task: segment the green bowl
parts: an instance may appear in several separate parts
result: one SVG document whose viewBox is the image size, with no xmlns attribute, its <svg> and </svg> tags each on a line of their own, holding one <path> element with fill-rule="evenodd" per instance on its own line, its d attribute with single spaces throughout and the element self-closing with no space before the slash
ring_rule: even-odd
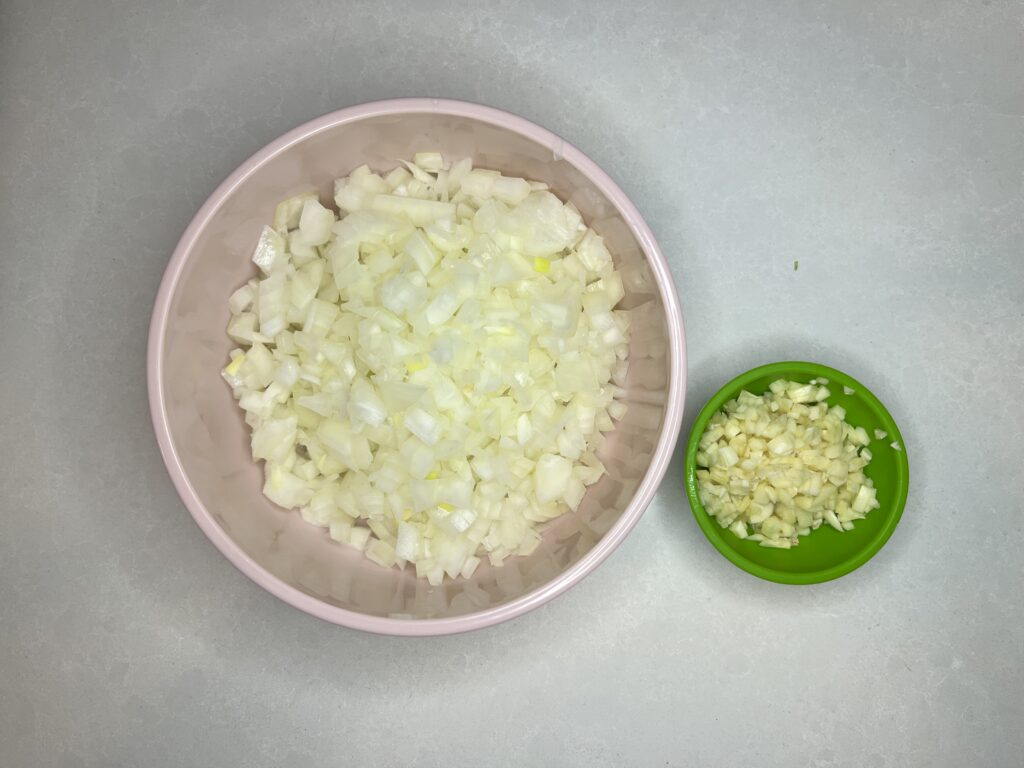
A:
<svg viewBox="0 0 1024 768">
<path fill-rule="evenodd" d="M 881 402 L 862 384 L 846 374 L 823 365 L 807 362 L 780 362 L 759 367 L 740 375 L 721 388 L 700 412 L 690 434 L 685 461 L 686 490 L 695 518 L 706 536 L 719 552 L 740 568 L 763 579 L 785 584 L 814 584 L 838 578 L 861 566 L 877 553 L 889 538 L 900 520 L 908 494 L 909 464 L 902 436 L 893 419 Z M 875 485 L 880 507 L 869 513 L 865 519 L 856 521 L 852 530 L 841 533 L 825 525 L 800 539 L 799 545 L 789 550 L 767 548 L 740 538 L 712 518 L 701 504 L 697 490 L 696 457 L 700 440 L 712 416 L 744 389 L 758 395 L 765 393 L 772 382 L 780 378 L 806 383 L 813 378 L 827 378 L 831 394 L 827 400 L 828 405 L 841 405 L 846 411 L 846 421 L 854 426 L 864 427 L 872 438 L 870 448 L 873 458 L 864 471 Z M 874 429 L 884 430 L 888 435 L 882 440 L 874 440 Z M 889 445 L 894 441 L 904 448 L 898 451 Z M 844 385 L 854 391 L 849 395 L 844 394 Z"/>
</svg>

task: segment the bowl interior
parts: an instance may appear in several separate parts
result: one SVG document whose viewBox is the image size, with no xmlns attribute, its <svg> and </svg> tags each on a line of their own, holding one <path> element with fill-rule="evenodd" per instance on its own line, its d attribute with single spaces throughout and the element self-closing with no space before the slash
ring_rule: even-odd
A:
<svg viewBox="0 0 1024 768">
<path fill-rule="evenodd" d="M 908 492 L 909 468 L 906 451 L 893 449 L 890 444 L 896 442 L 903 448 L 902 437 L 893 419 L 879 400 L 863 385 L 844 373 L 822 365 L 804 362 L 782 362 L 756 368 L 729 382 L 712 398 L 700 413 L 692 429 L 686 453 L 685 480 L 690 504 L 698 523 L 712 544 L 737 566 L 757 576 L 782 583 L 807 584 L 831 580 L 854 570 L 873 556 L 890 536 L 901 516 Z M 873 457 L 864 472 L 874 482 L 880 507 L 856 522 L 853 530 L 841 533 L 825 525 L 800 540 L 799 545 L 789 550 L 772 549 L 741 539 L 711 518 L 701 504 L 697 493 L 696 454 L 700 439 L 712 415 L 745 390 L 758 395 L 765 393 L 772 382 L 780 378 L 806 383 L 815 377 L 828 379 L 831 394 L 827 401 L 830 406 L 839 405 L 846 409 L 846 421 L 867 430 L 872 439 L 869 447 Z M 888 433 L 883 439 L 874 439 L 875 428 Z M 854 390 L 852 394 L 844 394 L 844 385 Z"/>
<path fill-rule="evenodd" d="M 424 109 L 403 114 L 376 114 L 332 123 L 255 157 L 248 171 L 228 183 L 227 195 L 180 246 L 186 252 L 167 307 L 158 371 L 162 412 L 172 449 L 164 452 L 173 473 L 177 464 L 188 483 L 181 493 L 199 521 L 208 516 L 217 527 L 206 531 L 226 555 L 233 545 L 241 549 L 246 571 L 263 569 L 286 585 L 331 606 L 367 616 L 412 619 L 456 617 L 489 609 L 538 591 L 581 560 L 618 523 L 644 479 L 663 431 L 670 387 L 671 353 L 663 298 L 644 251 L 623 213 L 611 202 L 600 179 L 594 180 L 561 155 L 557 140 L 541 141 L 488 120 Z M 590 226 L 605 237 L 623 275 L 626 292 L 624 306 L 634 311 L 626 414 L 600 452 L 609 474 L 589 490 L 578 511 L 550 523 L 539 549 L 528 558 L 511 558 L 499 569 L 484 563 L 473 577 L 431 588 L 411 572 L 382 568 L 262 497 L 262 467 L 252 460 L 244 418 L 219 374 L 233 345 L 226 333 L 228 295 L 256 272 L 249 259 L 261 225 L 270 221 L 277 201 L 306 190 L 317 189 L 324 203 L 332 205 L 333 180 L 364 163 L 384 172 L 419 151 L 436 149 L 452 157 L 472 156 L 476 165 L 547 182 L 557 195 L 574 203 Z M 367 628 L 338 614 L 326 618 Z"/>
</svg>

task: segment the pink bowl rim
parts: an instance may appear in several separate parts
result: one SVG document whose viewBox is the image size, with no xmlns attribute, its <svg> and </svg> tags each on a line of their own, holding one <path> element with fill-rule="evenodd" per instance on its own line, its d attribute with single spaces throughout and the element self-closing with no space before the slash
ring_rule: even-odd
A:
<svg viewBox="0 0 1024 768">
<path fill-rule="evenodd" d="M 577 148 L 551 132 L 513 113 L 469 102 L 428 98 L 399 98 L 359 104 L 321 116 L 291 130 L 252 155 L 218 186 L 191 220 L 175 248 L 167 266 L 157 294 L 149 330 L 147 354 L 148 395 L 153 425 L 164 462 L 177 492 L 201 530 L 231 563 L 258 585 L 290 605 L 315 617 L 352 629 L 393 636 L 427 636 L 452 634 L 481 629 L 517 617 L 551 600 L 579 582 L 609 556 L 633 528 L 650 503 L 667 470 L 678 437 L 683 414 L 686 377 L 686 349 L 683 317 L 671 272 L 653 234 L 636 207 L 609 175 Z M 571 163 L 600 189 L 627 222 L 650 263 L 664 304 L 669 338 L 669 389 L 662 431 L 648 469 L 635 494 L 617 522 L 584 557 L 549 582 L 523 596 L 491 608 L 463 616 L 432 619 L 411 619 L 371 616 L 328 604 L 280 580 L 248 556 L 219 526 L 190 483 L 172 441 L 164 403 L 163 356 L 169 308 L 186 261 L 201 232 L 225 200 L 262 165 L 292 145 L 335 126 L 378 116 L 433 113 L 470 118 L 505 128 L 552 149 L 553 154 Z"/>
</svg>

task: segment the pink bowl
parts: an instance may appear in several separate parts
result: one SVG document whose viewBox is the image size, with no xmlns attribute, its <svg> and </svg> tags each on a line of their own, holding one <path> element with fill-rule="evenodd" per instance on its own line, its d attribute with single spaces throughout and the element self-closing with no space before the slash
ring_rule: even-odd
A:
<svg viewBox="0 0 1024 768">
<path fill-rule="evenodd" d="M 347 627 L 393 635 L 435 635 L 479 629 L 522 614 L 567 590 L 600 564 L 632 529 L 651 500 L 668 466 L 682 418 L 685 383 L 685 343 L 682 317 L 670 272 L 649 227 L 616 183 L 580 151 L 548 131 L 518 116 L 476 104 L 434 99 L 401 99 L 364 104 L 334 112 L 294 129 L 255 154 L 225 180 L 198 211 L 172 254 L 156 299 L 148 342 L 148 389 L 155 432 L 172 481 L 196 522 L 219 550 L 248 577 L 284 601 L 315 616 Z M 220 372 L 233 345 L 226 334 L 228 294 L 255 273 L 249 259 L 257 234 L 282 198 L 316 187 L 330 201 L 333 180 L 364 163 L 383 171 L 419 151 L 437 149 L 452 157 L 471 156 L 477 165 L 548 182 L 555 194 L 574 203 L 594 229 L 606 239 L 627 285 L 624 305 L 634 311 L 626 414 L 601 451 L 609 475 L 590 488 L 578 511 L 551 522 L 537 551 L 527 558 L 510 558 L 501 569 L 482 564 L 474 576 L 433 588 L 409 571 L 386 570 L 261 496 L 262 471 L 250 456 L 248 430 Z"/>
</svg>

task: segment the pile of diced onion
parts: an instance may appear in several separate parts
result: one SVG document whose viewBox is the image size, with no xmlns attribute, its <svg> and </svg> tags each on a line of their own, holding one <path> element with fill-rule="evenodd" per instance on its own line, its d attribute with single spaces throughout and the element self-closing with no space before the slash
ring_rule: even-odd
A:
<svg viewBox="0 0 1024 768">
<path fill-rule="evenodd" d="M 697 459 L 698 496 L 709 514 L 739 537 L 758 541 L 762 546 L 789 549 L 824 522 L 841 532 L 853 529 L 854 522 L 879 506 L 872 480 L 863 473 L 872 457 L 867 430 L 847 424 L 845 410 L 838 404 L 829 408 L 827 380 L 814 378 L 807 384 L 782 380 L 775 381 L 762 397 L 744 391 L 713 416 L 700 441 Z M 876 432 L 876 438 L 885 437 L 885 432 Z"/>
<path fill-rule="evenodd" d="M 314 192 L 291 198 L 278 205 L 272 226 L 264 227 L 252 258 L 263 274 L 231 295 L 228 334 L 240 344 L 223 372 L 252 429 L 252 458 L 265 461 L 264 495 L 280 506 L 300 509 L 304 518 L 384 567 L 414 563 L 417 575 L 437 586 L 447 576 L 471 576 L 484 556 L 498 566 L 510 555 L 529 555 L 540 543 L 537 525 L 578 507 L 588 487 L 606 472 L 595 451 L 626 409 L 620 398 L 627 370 L 629 312 L 615 308 L 624 295 L 622 280 L 601 237 L 585 226 L 575 206 L 561 202 L 544 184 L 473 167 L 468 159 L 449 164 L 439 153 L 422 153 L 382 177 L 363 165 L 335 184 L 336 211 L 321 205 Z"/>
</svg>

